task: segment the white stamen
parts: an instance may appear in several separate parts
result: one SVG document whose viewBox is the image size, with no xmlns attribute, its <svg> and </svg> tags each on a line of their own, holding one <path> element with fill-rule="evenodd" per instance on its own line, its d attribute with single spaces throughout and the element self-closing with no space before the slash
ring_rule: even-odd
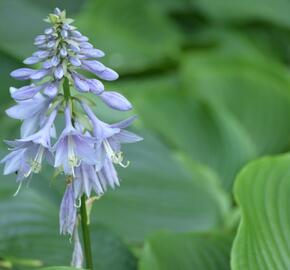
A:
<svg viewBox="0 0 290 270">
<path fill-rule="evenodd" d="M 17 190 L 16 191 L 13 195 L 13 197 L 17 196 L 20 190 L 22 185 L 22 181 L 21 181 L 18 186 Z"/>
<path fill-rule="evenodd" d="M 43 158 L 44 151 L 44 147 L 41 145 L 40 145 L 37 152 L 35 157 L 34 160 L 31 161 L 31 165 L 29 171 L 23 175 L 27 178 L 32 172 L 37 174 L 38 173 L 41 171 L 41 165 Z"/>
<path fill-rule="evenodd" d="M 80 165 L 80 163 L 78 159 L 75 154 L 74 149 L 74 145 L 73 141 L 72 136 L 68 136 L 68 162 L 72 170 L 72 174 L 74 178 L 75 176 L 74 167 L 76 167 Z"/>
<path fill-rule="evenodd" d="M 107 140 L 103 140 L 105 141 L 103 142 L 105 150 L 113 163 L 118 164 L 122 167 L 125 168 L 129 166 L 130 162 L 131 161 L 127 161 L 125 165 L 123 162 L 123 153 L 121 152 L 114 152 L 112 148 Z"/>
</svg>

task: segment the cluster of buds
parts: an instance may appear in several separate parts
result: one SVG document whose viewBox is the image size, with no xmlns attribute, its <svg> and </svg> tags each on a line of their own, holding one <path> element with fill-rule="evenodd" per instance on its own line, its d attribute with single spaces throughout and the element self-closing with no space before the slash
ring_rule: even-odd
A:
<svg viewBox="0 0 290 270">
<path fill-rule="evenodd" d="M 10 93 L 17 104 L 6 111 L 9 116 L 23 121 L 21 128 L 21 138 L 13 141 L 6 141 L 12 151 L 0 162 L 5 163 L 4 174 L 17 173 L 18 192 L 24 180 L 40 172 L 44 161 L 66 175 L 66 188 L 60 209 L 60 231 L 64 234 L 73 234 L 77 221 L 77 209 L 80 205 L 80 197 L 85 194 L 89 198 L 93 191 L 98 195 L 104 194 L 108 187 L 114 188 L 120 184 L 114 164 L 127 167 L 130 162 L 124 162 L 121 147 L 121 143 L 133 143 L 143 139 L 132 132 L 124 130 L 135 120 L 135 116 L 112 125 L 102 121 L 97 117 L 92 109 L 93 103 L 86 97 L 78 93 L 92 93 L 98 96 L 103 103 L 116 110 L 125 111 L 132 109 L 131 103 L 119 93 L 111 91 L 106 91 L 102 82 L 95 78 L 87 78 L 83 74 L 92 73 L 100 79 L 110 81 L 118 79 L 118 74 L 97 60 L 105 55 L 103 51 L 94 48 L 87 37 L 82 35 L 72 24 L 73 20 L 66 17 L 65 11 L 55 9 L 54 13 L 49 15 L 46 20 L 51 26 L 45 30 L 43 34 L 36 37 L 34 43 L 39 49 L 23 62 L 28 65 L 35 65 L 38 69 L 26 68 L 20 68 L 11 73 L 12 77 L 19 80 L 31 80 L 31 84 L 17 89 L 11 86 Z M 58 137 L 55 122 L 60 114 L 64 114 L 65 126 Z"/>
</svg>

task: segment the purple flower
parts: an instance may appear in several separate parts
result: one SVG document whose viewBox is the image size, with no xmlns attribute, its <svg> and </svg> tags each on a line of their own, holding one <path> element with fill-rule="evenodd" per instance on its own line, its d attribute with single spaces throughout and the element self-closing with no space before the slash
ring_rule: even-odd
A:
<svg viewBox="0 0 290 270">
<path fill-rule="evenodd" d="M 80 54 L 84 56 L 86 58 L 99 58 L 105 56 L 105 53 L 102 51 L 98 49 L 92 48 L 84 48 L 84 45 L 79 46 L 82 48 L 80 52 Z"/>
<path fill-rule="evenodd" d="M 73 185 L 72 184 L 68 184 L 61 203 L 59 216 L 60 222 L 60 233 L 63 234 L 68 234 L 72 235 L 73 233 L 76 222 L 77 216 L 77 210 L 75 204 L 75 198 L 74 194 Z"/>
<path fill-rule="evenodd" d="M 51 146 L 50 143 L 50 130 L 57 114 L 55 109 L 50 115 L 47 120 L 44 126 L 37 132 L 31 135 L 24 138 L 13 141 L 6 141 L 7 144 L 12 147 L 12 152 L 5 157 L 0 163 L 6 163 L 5 165 L 4 174 L 8 174 L 14 172 L 21 172 L 18 177 L 20 179 L 26 178 L 32 173 L 39 173 L 41 169 L 41 165 L 44 158 L 51 162 L 52 158 L 50 151 Z M 13 166 L 13 162 L 15 163 Z"/>
<path fill-rule="evenodd" d="M 82 162 L 80 166 L 76 168 L 75 173 L 74 182 L 73 180 L 75 195 L 75 199 L 79 199 L 82 195 L 82 194 L 86 194 L 87 197 L 91 197 L 90 196 L 93 189 L 97 195 L 100 195 L 104 193 L 104 189 L 103 189 L 101 181 L 98 176 L 96 172 L 97 171 L 99 170 L 99 166 L 93 165 L 89 165 L 83 162 Z"/>
<path fill-rule="evenodd" d="M 63 78 L 65 74 L 64 73 L 64 69 L 62 65 L 58 65 L 60 66 L 57 66 L 54 72 L 54 74 L 55 78 L 59 80 Z"/>
<path fill-rule="evenodd" d="M 25 148 L 20 148 L 14 150 L 4 157 L 0 162 L 1 163 L 5 163 L 4 170 L 4 175 L 7 175 L 13 173 L 17 173 L 17 180 L 18 182 L 23 180 L 24 178 L 25 180 L 25 175 L 29 172 L 30 168 L 29 164 L 27 164 L 26 159 L 27 159 L 26 150 Z"/>
<path fill-rule="evenodd" d="M 51 70 L 49 69 L 41 69 L 37 71 L 36 71 L 32 74 L 30 75 L 30 79 L 35 80 L 40 80 L 44 78 L 46 76 L 51 73 Z"/>
<path fill-rule="evenodd" d="M 132 109 L 132 104 L 123 96 L 120 93 L 112 91 L 107 91 L 100 94 L 100 97 L 104 103 L 105 103 L 110 107 L 114 109 L 122 111 L 126 111 Z"/>
<path fill-rule="evenodd" d="M 79 237 L 78 231 L 76 227 L 78 226 L 76 226 L 74 230 L 73 236 L 74 238 L 74 248 L 71 262 L 71 266 L 74 267 L 78 268 L 82 268 L 84 259 L 82 248 Z"/>
<path fill-rule="evenodd" d="M 73 72 L 72 75 L 75 87 L 79 92 L 90 92 L 94 93 L 98 95 L 104 91 L 104 86 L 99 80 L 93 79 L 88 79 L 81 75 L 75 72 Z"/>
<path fill-rule="evenodd" d="M 20 80 L 26 80 L 30 79 L 31 75 L 32 75 L 37 71 L 29 68 L 19 68 L 21 69 L 14 70 L 10 75 L 14 78 Z"/>
<path fill-rule="evenodd" d="M 51 98 L 53 98 L 57 95 L 59 87 L 60 82 L 58 81 L 53 81 L 51 82 L 46 84 L 46 85 L 43 92 L 44 92 L 44 94 Z"/>
<path fill-rule="evenodd" d="M 22 87 L 18 89 L 12 87 L 10 90 L 12 98 L 13 98 L 16 100 L 23 100 L 32 98 L 35 95 L 45 86 L 43 85 L 39 85 L 39 86 L 32 84 L 31 85 Z"/>
<path fill-rule="evenodd" d="M 51 100 L 47 98 L 40 94 L 36 94 L 33 98 L 29 99 L 30 100 L 17 101 L 17 104 L 6 110 L 7 115 L 15 119 L 23 120 L 23 123 L 21 127 L 21 137 L 25 137 L 31 134 L 37 130 L 46 118 L 46 113 L 50 104 Z"/>
<path fill-rule="evenodd" d="M 62 167 L 66 175 L 75 175 L 74 171 L 75 167 L 79 167 L 81 160 L 89 164 L 95 164 L 95 151 L 93 145 L 95 140 L 90 137 L 84 135 L 79 131 L 73 127 L 71 119 L 71 113 L 68 105 L 65 110 L 65 116 L 66 126 L 53 148 L 55 151 L 55 167 Z"/>
<path fill-rule="evenodd" d="M 4 163 L 4 174 L 17 173 L 17 179 L 19 183 L 18 192 L 23 181 L 34 173 L 39 173 L 44 160 L 54 167 L 63 171 L 66 176 L 66 189 L 61 204 L 59 216 L 60 220 L 60 233 L 74 235 L 75 244 L 72 262 L 73 266 L 81 267 L 83 260 L 83 256 L 77 229 L 77 209 L 81 196 L 91 197 L 92 191 L 98 195 L 102 195 L 108 187 L 114 188 L 120 184 L 114 164 L 118 164 L 123 167 L 127 167 L 130 162 L 124 162 L 121 147 L 121 143 L 130 143 L 142 140 L 139 136 L 124 129 L 134 121 L 135 117 L 110 125 L 97 118 L 91 109 L 84 101 L 84 97 L 74 97 L 74 93 L 70 89 L 71 85 L 81 93 L 91 92 L 99 96 L 102 101 L 111 108 L 122 111 L 130 110 L 133 105 L 122 95 L 113 91 L 105 91 L 105 87 L 100 80 L 112 81 L 118 78 L 118 73 L 106 66 L 98 60 L 106 54 L 92 45 L 87 37 L 81 34 L 72 24 L 73 20 L 66 17 L 65 12 L 56 8 L 54 14 L 50 14 L 45 21 L 52 25 L 45 29 L 43 34 L 36 37 L 34 43 L 37 47 L 37 51 L 24 60 L 24 64 L 31 65 L 38 64 L 39 69 L 21 68 L 11 72 L 11 76 L 19 80 L 31 80 L 30 84 L 19 88 L 10 87 L 11 97 L 16 101 L 15 105 L 5 111 L 11 117 L 23 121 L 21 128 L 21 138 L 13 141 L 5 141 L 10 147 L 10 153 L 0 161 L 0 163 Z M 64 111 L 65 121 L 65 126 L 57 139 L 54 123 L 58 113 Z M 81 70 L 88 71 L 100 78 L 88 78 L 81 74 Z M 51 147 L 52 138 L 56 138 L 56 143 Z"/>
<path fill-rule="evenodd" d="M 99 157 L 99 162 L 101 162 L 100 170 L 98 172 L 98 178 L 105 191 L 108 185 L 113 188 L 117 185 L 118 187 L 119 183 L 118 176 L 113 164 L 117 164 L 125 168 L 129 165 L 129 161 L 125 164 L 123 161 L 123 154 L 121 151 L 121 143 L 132 143 L 140 141 L 144 139 L 139 136 L 131 132 L 124 130 L 123 129 L 130 125 L 135 119 L 135 117 L 133 117 L 112 125 L 107 124 L 98 119 L 92 111 L 88 105 L 83 102 L 82 106 L 85 112 L 86 112 L 92 123 L 94 132 L 93 131 L 94 135 L 98 142 L 98 146 L 97 150 Z"/>
<path fill-rule="evenodd" d="M 98 76 L 100 78 L 104 80 L 111 81 L 118 79 L 119 75 L 113 70 L 109 68 L 104 66 L 103 64 L 98 61 L 94 60 L 83 60 L 82 63 L 82 67 L 83 69 L 91 72 Z"/>
</svg>

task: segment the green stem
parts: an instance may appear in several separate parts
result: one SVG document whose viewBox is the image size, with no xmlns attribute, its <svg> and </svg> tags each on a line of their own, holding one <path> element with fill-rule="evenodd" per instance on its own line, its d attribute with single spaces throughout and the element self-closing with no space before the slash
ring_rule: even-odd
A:
<svg viewBox="0 0 290 270">
<path fill-rule="evenodd" d="M 81 198 L 81 208 L 80 208 L 82 231 L 83 238 L 84 248 L 86 263 L 86 268 L 92 270 L 93 270 L 93 264 L 92 255 L 90 238 L 90 234 L 88 220 L 86 204 L 86 198 L 84 194 Z"/>
<path fill-rule="evenodd" d="M 70 87 L 68 78 L 66 78 L 64 79 L 63 88 L 64 96 L 66 100 L 69 100 L 71 96 L 70 91 Z"/>
<path fill-rule="evenodd" d="M 93 270 L 93 264 L 91 247 L 90 234 L 89 226 L 88 215 L 86 204 L 86 198 L 84 194 L 81 198 L 81 206 L 80 210 L 81 222 L 82 233 L 83 239 L 83 244 L 85 256 L 86 264 L 86 268 L 92 270 Z M 68 78 L 65 78 L 64 81 L 63 86 L 63 90 L 64 96 L 67 102 L 69 102 L 71 98 L 70 87 Z"/>
</svg>

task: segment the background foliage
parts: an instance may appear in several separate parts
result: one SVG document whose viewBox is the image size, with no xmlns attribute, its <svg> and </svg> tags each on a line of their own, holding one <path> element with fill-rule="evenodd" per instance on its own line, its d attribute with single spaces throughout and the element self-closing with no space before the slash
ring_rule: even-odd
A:
<svg viewBox="0 0 290 270">
<path fill-rule="evenodd" d="M 1 90 L 0 95 L 1 139 L 17 137 L 19 123 L 8 118 L 4 112 L 12 103 L 8 88 L 21 85 L 9 77 L 10 71 L 22 66 L 21 61 L 33 52 L 33 38 L 46 26 L 41 20 L 56 6 L 67 10 L 68 15 L 76 19 L 76 24 L 83 33 L 89 36 L 93 44 L 108 54 L 103 60 L 121 74 L 120 81 L 106 84 L 109 89 L 118 89 L 132 101 L 139 118 L 134 128 L 146 138 L 141 144 L 126 148 L 127 156 L 132 164 L 128 169 L 119 171 L 122 181 L 121 189 L 109 192 L 94 204 L 92 216 L 92 233 L 95 268 L 99 270 L 191 270 L 243 270 L 290 269 L 290 218 L 288 208 L 290 204 L 290 159 L 288 155 L 258 159 L 262 157 L 289 151 L 290 120 L 290 74 L 288 68 L 290 60 L 290 3 L 282 0 L 231 0 L 165 0 L 161 1 L 145 0 L 75 0 L 0 0 L 0 72 Z M 0 178 L 0 269 L 35 269 L 57 265 L 69 265 L 72 248 L 69 238 L 58 235 L 58 209 L 64 187 L 63 179 L 52 180 L 53 171 L 45 169 L 40 175 L 34 176 L 28 188 L 23 188 L 16 198 L 11 197 L 16 189 L 15 176 Z M 99 102 L 96 110 L 110 122 L 125 117 L 131 113 L 119 114 L 105 108 Z M 1 157 L 8 150 L 1 144 Z M 70 269 L 56 267 L 49 270 Z"/>
</svg>

